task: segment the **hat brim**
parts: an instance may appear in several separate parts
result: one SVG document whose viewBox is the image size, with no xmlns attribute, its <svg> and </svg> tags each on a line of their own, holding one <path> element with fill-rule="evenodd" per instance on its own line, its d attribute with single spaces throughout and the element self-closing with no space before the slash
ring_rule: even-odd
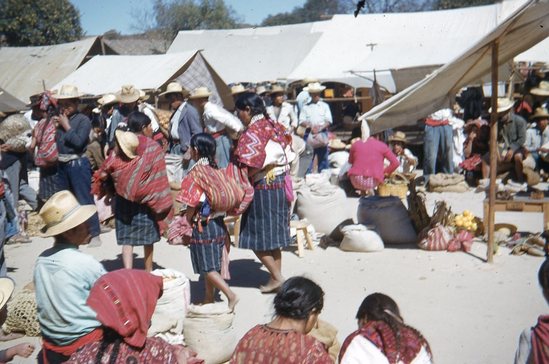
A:
<svg viewBox="0 0 549 364">
<path fill-rule="evenodd" d="M 161 97 L 169 94 L 183 94 L 183 91 L 166 91 L 161 93 L 157 96 Z"/>
<path fill-rule="evenodd" d="M 537 115 L 533 115 L 529 118 L 532 120 L 539 119 L 549 119 L 549 114 L 539 114 Z"/>
<path fill-rule="evenodd" d="M 68 216 L 62 221 L 48 228 L 46 226 L 42 228 L 41 236 L 45 237 L 49 237 L 58 235 L 75 227 L 85 222 L 94 215 L 97 211 L 95 205 L 82 205 L 77 208 Z"/>
<path fill-rule="evenodd" d="M 406 140 L 405 139 L 397 138 L 391 138 L 390 136 L 389 141 L 391 143 L 398 142 L 402 143 L 406 143 Z"/>
<path fill-rule="evenodd" d="M 67 99 L 79 99 L 85 94 L 80 92 L 76 95 L 78 96 L 72 95 L 73 96 L 63 95 L 59 95 L 55 94 L 51 95 L 56 99 L 58 100 Z"/>
<path fill-rule="evenodd" d="M 538 88 L 532 88 L 530 91 L 531 94 L 538 96 L 549 96 L 549 90 Z"/>
<path fill-rule="evenodd" d="M 201 94 L 195 95 L 191 95 L 187 98 L 192 99 L 209 98 L 212 94 L 213 93 L 210 93 L 206 94 Z"/>
<path fill-rule="evenodd" d="M 318 89 L 311 89 L 307 87 L 306 87 L 303 89 L 307 92 L 312 93 L 320 93 L 326 89 L 326 87 L 322 87 Z"/>
<path fill-rule="evenodd" d="M 126 103 L 124 104 L 136 102 L 140 99 L 140 95 L 138 93 L 137 95 L 125 96 L 119 95 L 119 101 L 122 103 Z"/>
<path fill-rule="evenodd" d="M 515 225 L 507 223 L 496 223 L 498 224 L 494 224 L 494 231 L 497 231 L 501 229 L 505 228 L 509 229 L 510 233 L 510 236 L 514 235 L 517 231 L 519 229 Z"/>
<path fill-rule="evenodd" d="M 122 150 L 125 155 L 129 158 L 132 159 L 136 158 L 137 155 L 129 149 L 128 150 L 127 146 L 119 141 L 121 139 L 119 139 L 125 131 L 120 130 L 116 130 L 115 132 L 115 136 L 118 144 Z"/>
<path fill-rule="evenodd" d="M 11 278 L 5 277 L 0 277 L 0 311 L 5 306 L 13 293 L 15 287 L 15 283 L 14 282 Z"/>
</svg>

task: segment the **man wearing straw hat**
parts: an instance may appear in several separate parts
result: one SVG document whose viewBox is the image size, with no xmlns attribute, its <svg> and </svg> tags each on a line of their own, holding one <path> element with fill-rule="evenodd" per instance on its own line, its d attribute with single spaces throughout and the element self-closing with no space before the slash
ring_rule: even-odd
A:
<svg viewBox="0 0 549 364">
<path fill-rule="evenodd" d="M 94 205 L 94 200 L 91 192 L 91 165 L 85 153 L 89 140 L 90 133 L 92 128 L 90 119 L 78 111 L 79 100 L 82 95 L 76 86 L 68 85 L 62 85 L 59 91 L 53 94 L 58 101 L 59 115 L 52 118 L 58 125 L 56 137 L 56 141 L 58 152 L 58 163 L 56 183 L 57 190 L 69 190 L 75 195 L 79 203 Z M 92 239 L 91 246 L 96 247 L 101 245 L 99 220 L 96 212 L 89 221 Z"/>
<path fill-rule="evenodd" d="M 207 87 L 198 87 L 192 91 L 189 97 L 189 101 L 193 104 L 202 116 L 205 131 L 213 136 L 216 141 L 216 162 L 219 168 L 224 168 L 228 165 L 230 157 L 231 141 L 228 135 L 228 131 L 238 135 L 244 130 L 244 126 L 238 118 L 220 106 L 209 101 L 211 93 Z"/>
<path fill-rule="evenodd" d="M 191 137 L 195 134 L 201 133 L 203 130 L 198 112 L 194 106 L 185 99 L 189 93 L 177 82 L 170 82 L 165 91 L 158 96 L 165 96 L 169 103 L 171 108 L 174 112 L 170 120 L 169 141 L 169 154 L 183 155 L 189 147 Z"/>
<path fill-rule="evenodd" d="M 138 111 L 137 103 L 141 96 L 140 90 L 131 85 L 123 85 L 120 90 L 115 94 L 119 102 L 119 106 L 117 110 L 115 110 L 112 116 L 110 125 L 108 129 L 107 140 L 110 148 L 114 148 L 114 134 L 119 125 L 125 125 L 128 115 L 134 111 Z"/>
<path fill-rule="evenodd" d="M 529 153 L 529 157 L 532 157 L 538 169 L 540 168 L 549 173 L 549 160 L 548 156 L 549 148 L 549 128 L 547 128 L 549 121 L 549 114 L 546 108 L 538 107 L 530 118 L 530 120 L 534 122 L 533 126 L 527 129 L 526 136 L 525 148 Z"/>
<path fill-rule="evenodd" d="M 92 204 L 82 206 L 71 192 L 64 190 L 53 195 L 44 205 L 39 213 L 45 224 L 42 231 L 44 237 L 54 237 L 54 245 L 40 254 L 34 268 L 34 278 L 38 318 L 43 339 L 42 353 L 38 356 L 46 363 L 60 363 L 68 360 L 71 354 L 87 343 L 100 340 L 102 336 L 101 325 L 96 318 L 96 314 L 86 303 L 91 288 L 97 279 L 107 272 L 95 258 L 80 251 L 78 246 L 88 244 L 91 237 L 87 222 L 92 216 L 96 215 L 96 207 Z"/>
<path fill-rule="evenodd" d="M 506 97 L 502 97 L 497 99 L 497 111 L 501 129 L 501 136 L 504 142 L 500 146 L 497 169 L 497 174 L 502 173 L 510 170 L 514 171 L 517 182 L 522 183 L 524 180 L 523 168 L 524 152 L 524 145 L 526 141 L 526 135 L 527 123 L 523 118 L 513 113 L 513 109 L 514 101 Z M 489 179 L 490 156 L 488 152 L 482 159 L 482 169 L 483 179 Z"/>
</svg>

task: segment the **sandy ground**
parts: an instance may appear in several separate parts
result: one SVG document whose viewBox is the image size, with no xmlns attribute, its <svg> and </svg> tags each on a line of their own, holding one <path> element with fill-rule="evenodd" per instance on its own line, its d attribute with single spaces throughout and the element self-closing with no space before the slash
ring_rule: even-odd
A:
<svg viewBox="0 0 549 364">
<path fill-rule="evenodd" d="M 325 291 L 325 303 L 321 318 L 335 325 L 339 330 L 338 337 L 341 341 L 356 328 L 355 313 L 363 297 L 374 292 L 383 292 L 393 297 L 397 302 L 406 321 L 421 331 L 430 342 L 436 363 L 511 363 L 513 359 L 520 332 L 526 327 L 535 323 L 538 315 L 547 311 L 547 305 L 543 299 L 535 276 L 543 259 L 530 256 L 511 256 L 506 248 L 501 247 L 492 264 L 485 263 L 486 244 L 475 243 L 471 253 L 426 252 L 410 247 L 388 247 L 379 253 L 348 253 L 335 248 L 307 250 L 304 258 L 298 258 L 293 248 L 283 252 L 283 272 L 285 276 L 306 275 L 319 283 Z M 241 298 L 236 310 L 235 327 L 240 336 L 255 324 L 269 321 L 272 316 L 272 295 L 262 295 L 257 288 L 269 277 L 251 251 L 233 248 L 231 252 L 231 285 Z M 40 252 L 53 244 L 51 239 L 34 238 L 31 244 L 6 246 L 6 254 L 10 275 L 16 280 L 18 290 L 32 279 L 33 264 Z M 198 300 L 202 295 L 202 282 L 192 271 L 188 249 L 180 246 L 171 246 L 162 241 L 155 245 L 155 261 L 158 267 L 169 267 L 185 273 L 192 282 L 192 298 Z M 456 213 L 468 209 L 478 216 L 482 216 L 483 193 L 427 193 L 427 206 L 430 214 L 436 200 L 445 199 Z M 103 262 L 108 270 L 121 268 L 120 249 L 116 244 L 114 231 L 102 235 L 103 245 L 99 248 L 81 248 Z M 542 215 L 535 213 L 497 213 L 495 222 L 512 222 L 522 231 L 540 232 L 542 227 Z M 142 267 L 142 249 L 135 249 L 138 256 L 137 267 Z M 349 199 L 349 208 L 356 209 L 357 199 Z M 16 358 L 15 362 L 35 362 Z M 9 343 L 2 343 L 1 347 L 6 347 Z"/>
</svg>

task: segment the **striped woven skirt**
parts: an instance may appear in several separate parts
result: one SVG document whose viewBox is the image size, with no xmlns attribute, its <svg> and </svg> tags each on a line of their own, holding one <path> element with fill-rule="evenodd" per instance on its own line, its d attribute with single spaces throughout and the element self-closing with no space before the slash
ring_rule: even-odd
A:
<svg viewBox="0 0 549 364">
<path fill-rule="evenodd" d="M 266 251 L 273 250 L 288 246 L 290 244 L 289 209 L 289 204 L 286 198 L 284 187 L 284 174 L 275 178 L 274 182 L 267 184 L 264 178 L 254 185 L 254 196 L 250 205 L 243 215 L 241 222 L 241 230 L 239 240 L 239 247 L 245 249 L 250 249 L 256 251 Z"/>
<path fill-rule="evenodd" d="M 197 228 L 193 228 L 193 232 L 190 241 L 190 252 L 193 269 L 196 274 L 201 274 L 213 271 L 221 271 L 222 254 L 228 233 L 224 224 L 223 217 L 219 217 L 210 220 L 207 224 L 203 223 L 202 228 L 203 232 L 199 232 Z"/>
<path fill-rule="evenodd" d="M 136 246 L 152 244 L 160 240 L 160 236 L 158 224 L 154 219 L 148 206 L 130 201 L 116 194 L 114 210 L 115 220 L 116 236 L 118 245 L 131 245 Z"/>
</svg>

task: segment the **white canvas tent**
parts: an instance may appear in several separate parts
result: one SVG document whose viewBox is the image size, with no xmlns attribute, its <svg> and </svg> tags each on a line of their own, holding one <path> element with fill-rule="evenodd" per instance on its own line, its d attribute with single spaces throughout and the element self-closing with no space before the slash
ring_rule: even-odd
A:
<svg viewBox="0 0 549 364">
<path fill-rule="evenodd" d="M 450 61 L 477 42 L 499 24 L 521 4 L 523 0 L 507 0 L 493 5 L 450 10 L 412 13 L 364 14 L 356 18 L 351 15 L 335 15 L 331 20 L 293 25 L 227 30 L 180 31 L 167 53 L 177 52 L 193 49 L 203 49 L 206 57 L 228 83 L 260 81 L 283 79 L 290 82 L 312 76 L 324 82 L 332 81 L 345 83 L 357 87 L 371 87 L 374 69 L 379 84 L 392 93 L 399 91 L 424 77 L 440 66 Z"/>
<path fill-rule="evenodd" d="M 213 68 L 207 62 L 198 50 L 161 55 L 111 56 L 97 56 L 56 84 L 53 88 L 58 88 L 65 83 L 77 86 L 80 91 L 88 95 L 96 96 L 119 91 L 122 85 L 131 84 L 140 89 L 155 92 L 163 90 L 168 83 L 177 79 L 188 91 L 200 86 L 207 86 L 213 93 L 211 100 L 223 104 L 232 102 L 229 89 Z"/>
<path fill-rule="evenodd" d="M 8 113 L 11 112 L 15 112 L 23 110 L 27 108 L 25 103 L 18 99 L 1 88 L 0 89 L 0 112 Z"/>
<path fill-rule="evenodd" d="M 94 55 L 101 54 L 116 54 L 110 48 L 102 44 L 100 37 L 91 37 L 79 41 L 49 46 L 25 47 L 0 47 L 0 86 L 22 101 L 27 102 L 30 96 L 51 88 L 58 82 L 74 71 Z"/>
<path fill-rule="evenodd" d="M 416 121 L 443 107 L 449 107 L 451 99 L 461 87 L 469 85 L 479 84 L 482 77 L 489 74 L 491 69 L 491 56 L 490 49 L 492 42 L 499 39 L 499 65 L 503 65 L 518 54 L 530 48 L 544 39 L 549 35 L 549 0 L 531 0 L 523 3 L 521 7 L 494 30 L 467 51 L 457 56 L 454 60 L 434 72 L 426 78 L 411 86 L 363 114 L 360 119 L 369 121 L 373 132 L 377 132 L 390 128 L 416 123 Z"/>
</svg>

